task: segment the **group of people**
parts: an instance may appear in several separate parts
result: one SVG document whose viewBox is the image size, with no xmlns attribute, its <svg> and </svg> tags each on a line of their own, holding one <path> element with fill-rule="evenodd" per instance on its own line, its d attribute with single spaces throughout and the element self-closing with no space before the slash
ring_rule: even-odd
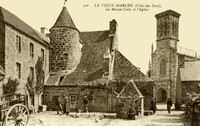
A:
<svg viewBox="0 0 200 126">
<path fill-rule="evenodd" d="M 155 113 L 156 113 L 157 106 L 156 105 L 156 100 L 154 97 L 151 101 L 151 105 L 150 110 L 154 111 L 152 112 Z M 168 98 L 166 102 L 167 104 L 167 110 L 170 115 L 172 104 L 172 102 L 170 98 Z"/>
<path fill-rule="evenodd" d="M 64 98 L 64 102 L 62 102 L 60 97 L 58 97 L 58 98 L 55 102 L 57 113 L 57 114 L 61 114 L 59 113 L 69 115 L 70 111 L 70 104 L 71 104 L 70 100 L 68 96 L 67 96 L 65 97 Z M 81 106 L 79 110 L 79 111 L 82 110 L 84 111 L 82 112 L 88 112 L 88 100 L 87 96 L 84 96 Z"/>
<path fill-rule="evenodd" d="M 60 97 L 58 97 L 58 98 L 55 102 L 57 113 L 57 114 L 61 114 L 59 113 L 69 115 L 70 111 L 70 101 L 68 96 L 67 96 L 65 97 L 64 98 L 64 102 L 62 102 Z"/>
</svg>

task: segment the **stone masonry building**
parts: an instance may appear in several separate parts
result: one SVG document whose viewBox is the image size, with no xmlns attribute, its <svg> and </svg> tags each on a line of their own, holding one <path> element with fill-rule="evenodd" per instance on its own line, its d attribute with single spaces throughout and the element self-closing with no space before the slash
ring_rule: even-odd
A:
<svg viewBox="0 0 200 126">
<path fill-rule="evenodd" d="M 166 102 L 167 97 L 170 97 L 177 106 L 175 107 L 180 107 L 186 96 L 186 92 L 192 92 L 191 87 L 198 88 L 198 84 L 200 80 L 199 74 L 200 69 L 198 69 L 199 61 L 199 57 L 195 51 L 178 46 L 179 38 L 179 20 L 180 14 L 172 10 L 168 10 L 155 15 L 157 22 L 157 32 L 156 49 L 152 46 L 151 60 L 149 66 L 149 77 L 155 81 L 154 92 L 154 96 L 157 100 L 157 102 Z"/>
<path fill-rule="evenodd" d="M 117 47 L 118 46 L 117 31 L 117 21 L 113 20 L 109 22 L 109 29 L 102 31 L 80 32 L 76 27 L 65 5 L 50 31 L 50 34 L 48 34 L 49 40 L 45 35 L 38 32 L 16 16 L 2 7 L 0 7 L 0 65 L 5 74 L 4 84 L 8 78 L 17 78 L 20 84 L 16 93 L 25 94 L 29 93 L 29 105 L 34 105 L 37 112 L 39 104 L 45 104 L 49 110 L 55 110 L 55 103 L 60 97 L 63 101 L 64 96 L 69 96 L 71 102 L 70 106 L 72 111 L 77 111 L 81 106 L 83 97 L 87 95 L 89 99 L 89 111 L 114 112 L 116 111 L 117 96 L 130 79 L 134 81 L 141 92 L 143 96 L 147 97 L 143 104 L 147 105 L 151 102 L 147 100 L 152 98 L 153 88 L 151 79 L 144 74 L 125 57 L 120 52 Z M 43 81 L 45 85 L 42 92 L 39 96 L 34 92 L 30 93 L 27 89 L 28 78 L 31 77 L 34 85 L 36 85 L 36 67 L 39 57 L 41 57 L 43 61 L 43 66 L 44 76 Z"/>
<path fill-rule="evenodd" d="M 70 98 L 70 103 L 71 111 L 77 111 L 81 108 L 83 97 L 86 95 L 89 99 L 89 111 L 114 112 L 116 111 L 116 102 L 117 104 L 116 94 L 120 92 L 122 89 L 130 79 L 140 82 L 141 85 L 153 81 L 145 75 L 127 59 L 118 51 L 117 47 L 118 43 L 117 36 L 117 22 L 114 20 L 110 21 L 109 30 L 99 31 L 84 32 L 80 32 L 75 25 L 68 11 L 66 6 L 64 6 L 54 25 L 50 30 L 50 42 L 52 49 L 50 52 L 50 76 L 45 84 L 44 91 L 44 102 L 49 110 L 55 110 L 55 104 L 59 97 L 63 100 L 66 95 Z M 151 86 L 148 87 L 151 89 Z M 117 93 L 113 93 L 113 91 Z"/>
<path fill-rule="evenodd" d="M 26 88 L 27 79 L 30 75 L 32 77 L 34 82 L 36 81 L 35 66 L 40 56 L 43 60 L 44 64 L 44 70 L 45 76 L 44 80 L 48 77 L 49 73 L 49 40 L 43 35 L 32 28 L 16 16 L 7 10 L 2 7 L 0 7 L 0 64 L 3 68 L 5 71 L 5 78 L 16 78 L 19 80 L 20 84 L 16 93 L 26 94 L 27 93 Z M 28 104 L 36 105 L 38 104 L 36 98 L 36 96 L 32 95 L 29 97 L 31 102 Z M 2 95 L 2 88 L 0 94 Z"/>
</svg>

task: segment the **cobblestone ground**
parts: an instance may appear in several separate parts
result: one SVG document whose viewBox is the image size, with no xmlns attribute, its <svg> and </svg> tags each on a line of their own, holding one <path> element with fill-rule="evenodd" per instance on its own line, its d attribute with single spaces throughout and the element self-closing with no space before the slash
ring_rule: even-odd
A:
<svg viewBox="0 0 200 126">
<path fill-rule="evenodd" d="M 173 113 L 169 114 L 165 111 L 160 111 L 156 112 L 156 114 L 148 116 L 144 116 L 143 118 L 139 118 L 136 120 L 126 120 L 118 119 L 104 118 L 100 118 L 102 117 L 100 113 L 91 113 L 89 114 L 85 113 L 83 114 L 79 117 L 71 117 L 75 115 L 75 113 L 71 113 L 71 115 L 70 116 L 62 115 L 56 115 L 56 112 L 48 111 L 46 112 L 44 112 L 36 114 L 32 114 L 30 117 L 29 124 L 28 126 L 186 126 L 186 121 L 185 119 L 182 111 L 173 111 L 171 112 Z"/>
</svg>

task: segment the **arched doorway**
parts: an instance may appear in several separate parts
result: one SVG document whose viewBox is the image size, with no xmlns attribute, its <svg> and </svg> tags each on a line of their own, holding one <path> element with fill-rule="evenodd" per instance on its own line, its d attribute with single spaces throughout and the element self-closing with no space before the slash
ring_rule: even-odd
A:
<svg viewBox="0 0 200 126">
<path fill-rule="evenodd" d="M 162 88 L 160 88 L 157 92 L 157 102 L 166 102 L 167 96 L 167 95 L 166 91 Z"/>
</svg>

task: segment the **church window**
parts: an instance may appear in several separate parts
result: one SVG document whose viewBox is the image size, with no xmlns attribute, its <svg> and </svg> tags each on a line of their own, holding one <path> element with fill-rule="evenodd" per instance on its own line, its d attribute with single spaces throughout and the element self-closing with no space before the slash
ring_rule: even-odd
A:
<svg viewBox="0 0 200 126">
<path fill-rule="evenodd" d="M 172 26 L 172 34 L 174 38 L 175 36 L 175 23 L 173 19 Z"/>
<path fill-rule="evenodd" d="M 164 34 L 166 37 L 167 33 L 167 22 L 165 20 L 164 30 Z"/>
<path fill-rule="evenodd" d="M 161 31 L 161 38 L 163 35 L 163 24 L 161 22 L 161 28 L 160 33 Z"/>
<path fill-rule="evenodd" d="M 175 22 L 175 37 L 178 38 L 178 24 L 179 23 Z"/>
<path fill-rule="evenodd" d="M 166 60 L 164 59 L 162 59 L 160 63 L 160 75 L 166 75 Z"/>
</svg>

